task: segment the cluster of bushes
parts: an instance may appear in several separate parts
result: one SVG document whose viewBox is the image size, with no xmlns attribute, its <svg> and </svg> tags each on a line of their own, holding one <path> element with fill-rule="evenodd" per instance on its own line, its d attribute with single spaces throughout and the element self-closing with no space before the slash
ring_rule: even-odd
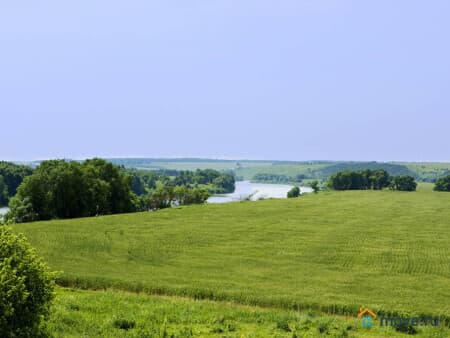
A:
<svg viewBox="0 0 450 338">
<path fill-rule="evenodd" d="M 450 192 L 450 175 L 447 176 L 443 177 L 442 177 L 437 180 L 435 184 L 434 189 L 436 191 L 445 191 Z"/>
<path fill-rule="evenodd" d="M 381 169 L 375 170 L 366 169 L 355 171 L 347 170 L 339 172 L 331 176 L 328 183 L 329 187 L 335 190 L 366 190 L 371 189 L 376 190 L 380 190 L 388 187 L 394 190 L 407 191 L 415 191 L 417 184 L 415 181 L 414 177 L 407 175 L 397 176 L 391 177 L 385 170 Z"/>
<path fill-rule="evenodd" d="M 235 178 L 232 173 L 224 172 L 220 172 L 216 170 L 209 169 L 192 171 L 187 171 L 165 170 L 153 171 L 130 169 L 126 169 L 122 168 L 127 174 L 131 176 L 132 182 L 132 191 L 138 196 L 147 194 L 155 189 L 160 185 L 171 187 L 182 186 L 186 186 L 194 188 L 205 188 L 210 194 L 221 193 L 230 193 L 235 191 Z"/>
<path fill-rule="evenodd" d="M 316 177 L 321 178 L 325 178 L 335 174 L 342 171 L 362 171 L 367 169 L 372 171 L 383 170 L 387 172 L 391 176 L 403 176 L 407 175 L 414 176 L 414 172 L 408 168 L 404 165 L 391 163 L 383 163 L 377 162 L 371 161 L 373 162 L 344 162 L 336 163 L 314 170 L 313 173 Z"/>
<path fill-rule="evenodd" d="M 235 188 L 235 178 L 233 173 L 227 172 L 220 172 L 216 170 L 210 169 L 206 169 L 202 170 L 198 169 L 195 171 L 179 171 L 174 180 L 174 185 L 178 186 L 181 185 L 206 185 L 211 193 L 230 193 L 234 192 Z"/>
<path fill-rule="evenodd" d="M 45 319 L 49 316 L 50 302 L 53 297 L 55 274 L 49 271 L 47 266 L 35 253 L 22 235 L 16 235 L 7 226 L 0 226 L 0 337 L 48 337 L 45 325 Z"/>
<path fill-rule="evenodd" d="M 300 196 L 300 188 L 297 186 L 294 187 L 287 192 L 287 198 L 295 198 Z"/>
<path fill-rule="evenodd" d="M 406 175 L 402 175 L 404 176 L 396 176 L 392 177 L 391 182 L 389 187 L 393 190 L 406 191 L 415 191 L 417 187 L 417 184 L 412 176 Z"/>
<path fill-rule="evenodd" d="M 177 205 L 181 205 L 200 204 L 205 202 L 211 194 L 220 193 L 230 193 L 235 191 L 235 178 L 233 174 L 210 169 L 191 171 L 164 170 L 156 171 L 128 170 L 123 169 L 131 176 L 132 182 L 132 190 L 139 198 L 139 206 L 140 210 L 153 210 L 165 208 Z"/>
<path fill-rule="evenodd" d="M 148 194 L 141 197 L 141 209 L 146 210 L 154 210 L 166 208 L 176 205 L 181 205 L 202 204 L 209 198 L 210 194 L 205 188 L 198 188 L 181 185 L 179 186 L 162 186 L 155 189 Z"/>
<path fill-rule="evenodd" d="M 301 192 L 300 188 L 298 186 L 294 186 L 293 188 L 289 190 L 287 194 L 287 198 L 295 198 L 300 196 Z M 319 181 L 315 180 L 311 182 L 310 181 L 309 185 L 312 189 L 314 193 L 318 193 L 320 189 Z"/>
</svg>

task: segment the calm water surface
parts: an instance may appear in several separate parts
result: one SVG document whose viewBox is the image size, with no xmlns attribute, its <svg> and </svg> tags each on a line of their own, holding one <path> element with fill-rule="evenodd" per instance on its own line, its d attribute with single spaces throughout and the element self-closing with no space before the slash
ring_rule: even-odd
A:
<svg viewBox="0 0 450 338">
<path fill-rule="evenodd" d="M 223 203 L 237 201 L 242 200 L 246 198 L 250 195 L 252 195 L 252 200 L 257 200 L 261 198 L 286 198 L 286 193 L 294 186 L 288 185 L 272 184 L 256 183 L 252 183 L 248 181 L 236 181 L 236 187 L 235 192 L 229 194 L 217 195 L 211 196 L 208 200 L 209 203 Z M 309 187 L 300 187 L 301 193 L 305 193 L 312 192 L 312 189 Z M 5 214 L 9 209 L 6 207 L 0 207 L 0 215 Z"/>
<path fill-rule="evenodd" d="M 252 183 L 248 181 L 237 181 L 236 186 L 235 192 L 229 194 L 217 195 L 211 196 L 208 200 L 209 203 L 223 203 L 237 201 L 242 200 L 252 194 L 252 200 L 257 200 L 261 198 L 286 198 L 287 193 L 293 186 L 289 185 L 271 184 L 256 183 Z M 312 189 L 309 187 L 300 187 L 301 193 L 312 192 Z"/>
</svg>

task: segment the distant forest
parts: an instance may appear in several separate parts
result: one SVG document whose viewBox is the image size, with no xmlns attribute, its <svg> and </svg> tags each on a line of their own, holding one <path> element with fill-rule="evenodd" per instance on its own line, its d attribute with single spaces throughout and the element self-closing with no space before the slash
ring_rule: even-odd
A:
<svg viewBox="0 0 450 338">
<path fill-rule="evenodd" d="M 324 182 L 332 175 L 340 171 L 349 170 L 385 170 L 390 176 L 413 176 L 417 181 L 426 182 L 436 182 L 439 178 L 450 174 L 450 163 L 424 163 L 414 162 L 408 163 L 390 162 L 333 161 L 280 161 L 258 160 L 230 160 L 216 159 L 182 158 L 169 159 L 155 158 L 131 158 L 129 159 L 110 159 L 114 163 L 129 168 L 133 168 L 157 170 L 171 169 L 180 170 L 190 170 L 211 168 L 220 171 L 226 170 L 234 172 L 237 179 L 242 179 L 265 183 L 288 183 L 297 184 L 304 180 L 320 180 Z"/>
<path fill-rule="evenodd" d="M 140 211 L 155 210 L 180 205 L 204 203 L 212 193 L 232 193 L 235 188 L 235 180 L 233 174 L 210 169 L 191 171 L 164 170 L 158 171 L 145 171 L 117 166 L 103 159 L 92 159 L 81 162 L 77 161 L 56 160 L 42 161 L 35 169 L 22 165 L 5 162 L 0 162 L 0 188 L 2 205 L 9 205 L 10 209 L 5 218 L 6 222 L 17 223 L 40 220 L 70 218 Z"/>
</svg>

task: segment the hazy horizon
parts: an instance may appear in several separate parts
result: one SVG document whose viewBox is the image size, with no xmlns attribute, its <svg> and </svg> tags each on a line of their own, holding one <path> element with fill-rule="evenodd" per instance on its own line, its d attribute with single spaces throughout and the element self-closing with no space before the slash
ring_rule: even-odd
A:
<svg viewBox="0 0 450 338">
<path fill-rule="evenodd" d="M 3 52 L 0 56 L 0 101 L 1 133 L 4 145 L 0 149 L 0 160 L 26 161 L 53 158 L 126 157 L 155 158 L 184 157 L 306 161 L 313 160 L 423 162 L 449 162 L 450 88 L 450 47 L 447 42 L 450 31 L 450 2 L 442 0 L 428 1 L 281 1 L 208 1 L 176 2 L 139 0 L 131 2 L 81 0 L 73 3 L 43 0 L 37 3 L 5 2 L 0 4 L 0 40 Z"/>
<path fill-rule="evenodd" d="M 268 158 L 264 159 L 258 158 L 250 158 L 228 157 L 224 158 L 210 157 L 193 157 L 173 156 L 153 157 L 113 156 L 92 156 L 88 157 L 53 157 L 34 159 L 10 160 L 0 159 L 0 161 L 9 161 L 18 163 L 37 162 L 48 160 L 59 160 L 63 159 L 69 161 L 73 160 L 76 161 L 81 161 L 94 158 L 101 158 L 110 160 L 125 159 L 137 159 L 162 160 L 185 160 L 208 161 L 210 160 L 215 161 L 241 161 L 280 162 L 367 162 L 390 163 L 450 163 L 450 161 L 405 161 L 389 160 L 385 161 L 379 160 L 366 160 L 344 159 L 331 160 L 327 159 L 317 159 L 295 160 L 284 159 Z"/>
</svg>

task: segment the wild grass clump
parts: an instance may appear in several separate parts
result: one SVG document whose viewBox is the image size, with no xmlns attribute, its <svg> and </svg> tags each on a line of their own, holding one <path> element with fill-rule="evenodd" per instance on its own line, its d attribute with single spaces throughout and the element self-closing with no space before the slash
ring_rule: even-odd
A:
<svg viewBox="0 0 450 338">
<path fill-rule="evenodd" d="M 126 319 L 122 318 L 118 318 L 113 321 L 113 326 L 119 329 L 124 330 L 128 330 L 133 329 L 136 325 L 135 321 L 133 320 Z"/>
</svg>

